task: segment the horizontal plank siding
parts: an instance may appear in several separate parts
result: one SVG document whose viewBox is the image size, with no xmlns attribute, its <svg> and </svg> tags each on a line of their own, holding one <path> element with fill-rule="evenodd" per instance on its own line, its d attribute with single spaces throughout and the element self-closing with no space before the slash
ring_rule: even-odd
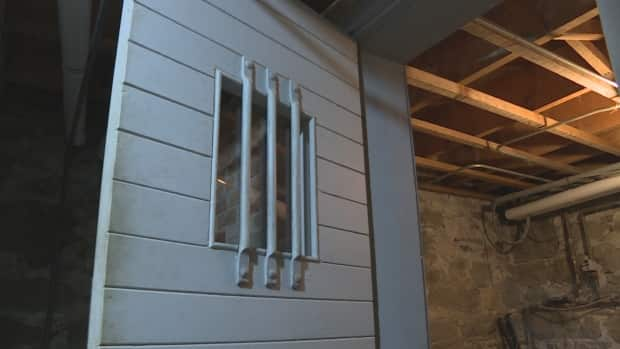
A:
<svg viewBox="0 0 620 349">
<path fill-rule="evenodd" d="M 150 49 L 204 73 L 213 76 L 216 67 L 231 75 L 238 76 L 242 60 L 240 55 L 197 33 L 137 3 L 134 10 L 134 20 L 131 40 Z"/>
<path fill-rule="evenodd" d="M 330 102 L 306 89 L 302 88 L 301 110 L 305 113 L 316 118 L 318 124 L 342 135 L 359 143 L 363 143 L 362 119 L 357 115 L 341 107 Z"/>
<path fill-rule="evenodd" d="M 217 7 L 283 46 L 341 79 L 354 87 L 359 89 L 357 63 L 332 48 L 315 36 L 299 26 L 283 14 L 276 11 L 268 4 L 258 1 L 249 1 L 241 2 L 226 0 L 205 0 L 211 4 Z"/>
<path fill-rule="evenodd" d="M 118 122 L 110 126 L 106 158 L 114 160 L 102 181 L 109 192 L 109 210 L 102 211 L 98 233 L 100 264 L 94 296 L 96 305 L 90 325 L 92 335 L 88 349 L 106 348 L 179 349 L 375 349 L 374 315 L 363 136 L 356 43 L 301 3 L 276 0 L 239 1 L 217 0 L 129 0 L 124 3 L 124 35 L 119 45 L 126 56 L 126 66 L 116 68 L 113 101 Z M 255 62 L 254 86 L 259 94 L 266 94 L 266 69 L 276 74 L 280 103 L 290 106 L 289 86 L 292 80 L 300 87 L 300 112 L 316 119 L 318 260 L 301 260 L 302 288 L 291 289 L 291 258 L 280 258 L 280 286 L 271 289 L 265 286 L 265 258 L 260 250 L 250 263 L 250 285 L 237 287 L 237 253 L 209 245 L 211 185 L 214 130 L 215 72 L 221 70 L 223 75 L 240 82 L 242 56 Z"/>
<path fill-rule="evenodd" d="M 120 180 L 140 184 L 207 200 L 210 198 L 210 192 L 211 158 L 203 155 L 193 153 L 161 143 L 123 132 L 119 132 L 117 150 L 117 156 L 114 177 Z"/>
<path fill-rule="evenodd" d="M 305 262 L 304 276 L 307 281 L 303 291 L 295 291 L 288 288 L 289 262 L 286 259 L 282 276 L 282 287 L 278 290 L 269 289 L 264 286 L 264 265 L 262 255 L 253 266 L 254 283 L 251 288 L 238 288 L 235 282 L 235 254 L 225 250 L 214 250 L 209 248 L 128 236 L 120 234 L 110 234 L 110 249 L 109 270 L 105 286 L 137 288 L 217 294 L 228 294 L 294 298 L 329 299 L 367 301 L 372 300 L 371 285 L 371 274 L 369 269 L 321 263 Z"/>
<path fill-rule="evenodd" d="M 365 167 L 364 150 L 362 145 L 345 138 L 333 132 L 321 127 L 317 127 L 317 154 L 322 157 L 360 172 L 365 172 Z"/>
<path fill-rule="evenodd" d="M 173 61 L 157 53 L 130 42 L 128 50 L 128 64 L 125 82 L 139 87 L 187 106 L 190 106 L 198 110 L 209 114 L 213 114 L 214 81 L 213 77 L 197 73 L 196 71 Z"/>
<path fill-rule="evenodd" d="M 332 227 L 355 232 L 367 235 L 369 231 L 368 212 L 366 205 L 354 202 L 327 194 L 323 193 L 318 193 L 318 223 L 325 226 Z"/>
<path fill-rule="evenodd" d="M 269 38 L 257 32 L 250 27 L 215 7 L 201 0 L 185 0 L 182 7 L 178 3 L 165 0 L 142 0 L 136 2 L 146 6 L 206 37 L 225 46 L 239 54 L 246 55 L 264 66 L 271 67 L 283 75 L 299 82 L 314 92 L 346 108 L 359 116 L 361 111 L 359 92 L 356 88 L 339 79 L 315 65 L 308 64 L 307 60 L 285 48 Z"/>
<path fill-rule="evenodd" d="M 239 71 L 241 59 L 240 55 L 180 25 L 141 5 L 135 5 L 134 25 L 135 29 L 132 33 L 132 40 L 138 44 L 169 58 L 167 65 L 182 64 L 209 75 L 213 75 L 213 71 L 217 68 L 221 69 L 228 75 L 238 80 L 241 78 Z M 303 112 L 316 118 L 320 124 L 334 131 L 358 142 L 362 142 L 362 135 L 361 120 L 359 116 L 317 95 L 311 91 L 303 88 L 301 105 Z M 266 93 L 264 80 L 264 68 L 259 67 L 256 74 L 257 79 L 256 88 L 263 93 Z M 288 104 L 288 89 L 285 85 L 286 81 L 281 79 L 280 99 L 284 104 Z"/>
<path fill-rule="evenodd" d="M 325 301 L 227 296 L 168 293 L 132 290 L 109 289 L 104 293 L 107 304 L 104 314 L 102 344 L 165 344 L 173 342 L 182 343 L 203 343 L 303 339 L 368 336 L 373 336 L 373 302 Z"/>
<path fill-rule="evenodd" d="M 366 184 L 364 175 L 344 167 L 324 160 L 319 158 L 317 161 L 317 181 L 319 190 L 331 194 L 335 195 L 362 203 L 365 203 L 367 199 L 366 194 Z"/>
<path fill-rule="evenodd" d="M 367 267 L 371 267 L 370 246 L 369 237 L 361 234 L 335 229 L 329 227 L 319 226 L 320 246 L 320 257 L 322 261 L 356 266 Z"/>
<path fill-rule="evenodd" d="M 294 23 L 312 33 L 321 40 L 337 51 L 338 51 L 356 63 L 358 62 L 357 51 L 357 44 L 352 39 L 322 17 L 311 10 L 304 4 L 293 1 L 269 0 L 260 0 L 265 4 L 269 6 L 274 11 L 280 13 L 286 17 L 295 19 Z"/>
<path fill-rule="evenodd" d="M 194 110 L 166 100 L 138 89 L 125 85 L 122 106 L 124 116 L 120 122 L 120 129 L 125 130 L 206 155 L 212 155 L 213 118 L 205 115 Z"/>
<path fill-rule="evenodd" d="M 170 345 L 160 345 L 152 346 L 150 345 L 140 346 L 140 349 L 290 349 L 375 349 L 375 343 L 374 337 L 366 337 L 362 338 L 344 338 L 336 339 L 289 341 L 249 343 L 205 344 L 187 344 L 168 346 Z M 136 346 L 103 346 L 100 348 L 121 349 L 136 349 Z"/>
<path fill-rule="evenodd" d="M 115 182 L 113 188 L 113 198 L 110 221 L 110 230 L 112 231 L 159 239 L 206 245 L 208 241 L 209 211 L 209 202 L 197 199 L 185 197 L 170 193 L 121 182 Z"/>
</svg>

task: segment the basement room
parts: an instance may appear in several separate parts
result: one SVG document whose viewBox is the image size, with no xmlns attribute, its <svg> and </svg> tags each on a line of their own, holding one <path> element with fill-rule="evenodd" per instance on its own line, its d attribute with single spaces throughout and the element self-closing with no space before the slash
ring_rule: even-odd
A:
<svg viewBox="0 0 620 349">
<path fill-rule="evenodd" d="M 430 339 L 433 348 L 620 348 L 620 198 L 619 193 L 620 117 L 618 92 L 596 1 L 561 1 L 507 0 L 410 61 L 407 71 L 417 175 Z"/>
</svg>

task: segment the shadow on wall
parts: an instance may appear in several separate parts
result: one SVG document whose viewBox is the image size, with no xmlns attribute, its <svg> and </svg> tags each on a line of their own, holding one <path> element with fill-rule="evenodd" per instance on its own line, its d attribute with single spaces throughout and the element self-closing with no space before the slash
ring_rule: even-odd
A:
<svg viewBox="0 0 620 349">
<path fill-rule="evenodd" d="M 432 348 L 502 348 L 502 337 L 498 328 L 498 320 L 510 314 L 509 324 L 514 330 L 514 342 L 520 344 L 522 348 L 620 348 L 620 314 L 611 299 L 620 293 L 620 222 L 620 209 L 613 209 L 586 216 L 584 225 L 591 245 L 592 257 L 591 269 L 598 265 L 604 280 L 598 296 L 592 289 L 592 279 L 588 280 L 588 273 L 578 272 L 578 298 L 574 298 L 572 278 L 567 259 L 561 219 L 555 217 L 533 222 L 527 239 L 507 254 L 498 253 L 488 240 L 513 239 L 518 235 L 514 227 L 498 226 L 488 215 L 483 228 L 481 209 L 486 203 L 478 200 L 422 191 L 419 197 L 423 236 L 426 287 Z M 570 214 L 567 221 L 571 251 L 577 269 L 585 262 L 576 214 Z M 539 306 L 565 306 L 569 303 L 589 304 L 596 299 L 600 301 L 568 311 L 554 311 Z M 490 238 L 484 236 L 484 226 Z"/>
<path fill-rule="evenodd" d="M 63 245 L 60 261 L 61 272 L 55 288 L 55 314 L 52 325 L 52 348 L 72 349 L 85 348 L 88 322 L 88 316 L 101 167 L 96 147 L 83 150 L 74 162 L 69 196 L 71 209 L 65 212 L 59 208 L 60 177 L 64 147 L 62 113 L 57 96 L 41 96 L 34 90 L 27 88 L 11 88 L 0 112 L 0 151 L 2 162 L 0 173 L 0 208 L 3 233 L 0 242 L 0 330 L 3 348 L 20 349 L 40 348 L 44 331 L 49 294 L 49 266 L 52 259 L 52 248 L 54 239 L 59 237 Z"/>
</svg>

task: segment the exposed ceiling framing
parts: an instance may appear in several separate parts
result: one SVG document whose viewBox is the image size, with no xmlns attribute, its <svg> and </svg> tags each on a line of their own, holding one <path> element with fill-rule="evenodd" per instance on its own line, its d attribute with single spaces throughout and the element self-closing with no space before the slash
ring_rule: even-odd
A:
<svg viewBox="0 0 620 349">
<path fill-rule="evenodd" d="M 620 156 L 620 118 L 618 88 L 609 59 L 594 0 L 506 0 L 502 5 L 465 25 L 461 30 L 413 60 L 407 70 L 407 78 L 411 92 L 411 123 L 416 144 L 416 159 L 422 188 L 484 199 L 528 188 L 538 184 L 534 179 L 542 177 L 551 180 L 615 163 Z"/>
</svg>

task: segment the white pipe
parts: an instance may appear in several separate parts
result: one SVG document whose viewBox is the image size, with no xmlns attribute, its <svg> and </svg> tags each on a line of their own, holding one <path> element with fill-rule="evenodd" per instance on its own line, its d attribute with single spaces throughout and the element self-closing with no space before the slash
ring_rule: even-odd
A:
<svg viewBox="0 0 620 349">
<path fill-rule="evenodd" d="M 88 57 L 91 23 L 91 0 L 57 0 L 60 38 L 63 76 L 63 103 L 65 126 L 65 136 L 70 136 L 73 121 L 74 109 L 76 104 L 81 83 L 84 74 L 86 62 Z M 80 112 L 74 139 L 72 140 L 75 145 L 83 145 L 85 141 L 85 102 Z"/>
<path fill-rule="evenodd" d="M 520 220 L 532 216 L 537 216 L 579 204 L 588 201 L 616 193 L 620 192 L 620 176 L 616 176 L 587 184 L 556 194 L 519 206 L 509 209 L 505 213 L 505 217 L 509 220 Z"/>
</svg>

